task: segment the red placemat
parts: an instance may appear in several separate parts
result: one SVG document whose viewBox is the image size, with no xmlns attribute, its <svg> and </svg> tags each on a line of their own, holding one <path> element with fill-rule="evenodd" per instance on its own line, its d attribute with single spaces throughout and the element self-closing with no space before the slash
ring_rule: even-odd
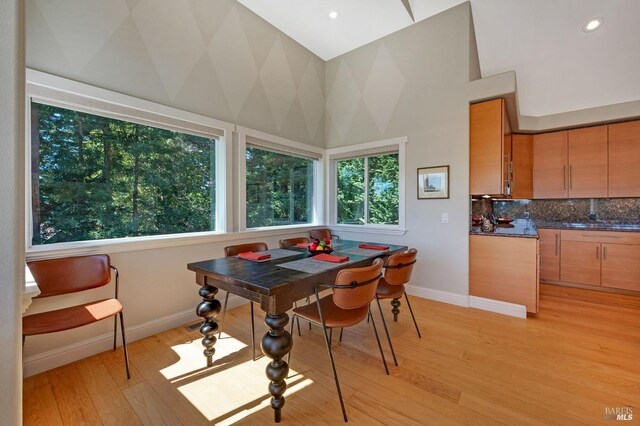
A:
<svg viewBox="0 0 640 426">
<path fill-rule="evenodd" d="M 237 254 L 237 257 L 240 258 L 248 260 L 256 261 L 265 260 L 271 258 L 271 255 L 269 254 L 250 252 L 245 252 Z"/>
<path fill-rule="evenodd" d="M 325 253 L 321 253 L 313 257 L 314 260 L 324 261 L 327 262 L 340 263 L 347 262 L 350 258 L 346 256 L 340 256 L 330 255 Z"/>
<path fill-rule="evenodd" d="M 359 248 L 372 250 L 381 250 L 379 251 L 388 250 L 390 246 L 374 245 L 364 244 L 360 244 L 359 247 Z"/>
</svg>

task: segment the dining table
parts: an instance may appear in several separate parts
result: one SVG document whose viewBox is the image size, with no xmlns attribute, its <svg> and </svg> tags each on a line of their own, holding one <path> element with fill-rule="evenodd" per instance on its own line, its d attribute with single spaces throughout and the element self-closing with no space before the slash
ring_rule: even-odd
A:
<svg viewBox="0 0 640 426">
<path fill-rule="evenodd" d="M 313 295 L 315 286 L 320 283 L 334 283 L 338 271 L 347 268 L 368 266 L 376 259 L 407 250 L 406 246 L 374 242 L 343 240 L 336 239 L 331 247 L 335 250 L 330 254 L 349 259 L 339 263 L 316 260 L 304 245 L 281 249 L 273 249 L 258 253 L 271 255 L 268 259 L 254 261 L 235 256 L 219 258 L 189 263 L 186 268 L 196 273 L 196 282 L 199 286 L 199 295 L 203 300 L 197 305 L 196 312 L 204 321 L 200 328 L 207 366 L 212 366 L 218 327 L 216 316 L 221 312 L 221 302 L 215 297 L 219 289 L 242 297 L 258 304 L 265 313 L 265 320 L 268 330 L 260 341 L 263 354 L 271 359 L 266 369 L 266 374 L 275 423 L 280 422 L 285 401 L 284 396 L 289 367 L 284 358 L 292 349 L 292 337 L 285 328 L 289 321 L 288 311 L 293 308 L 294 302 Z"/>
</svg>

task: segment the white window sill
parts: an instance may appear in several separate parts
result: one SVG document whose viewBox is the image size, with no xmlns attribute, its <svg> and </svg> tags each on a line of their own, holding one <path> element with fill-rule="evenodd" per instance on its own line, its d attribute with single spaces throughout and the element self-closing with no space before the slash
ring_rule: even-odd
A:
<svg viewBox="0 0 640 426">
<path fill-rule="evenodd" d="M 339 231 L 352 232 L 359 232 L 372 234 L 391 235 L 401 236 L 406 234 L 407 229 L 394 226 L 383 226 L 361 225 L 343 225 L 338 224 L 334 225 L 330 225 L 329 228 L 333 231 L 335 230 L 338 235 Z"/>
<path fill-rule="evenodd" d="M 22 313 L 24 313 L 30 305 L 33 298 L 40 294 L 40 291 L 28 267 L 25 266 L 25 284 L 22 295 Z"/>
<path fill-rule="evenodd" d="M 192 245 L 232 241 L 248 238 L 249 234 L 253 237 L 260 236 L 264 237 L 286 235 L 308 231 L 319 226 L 307 224 L 264 228 L 255 228 L 242 232 L 221 234 L 211 232 L 143 237 L 122 238 L 118 239 L 75 242 L 34 246 L 27 248 L 26 257 L 28 261 L 70 256 L 110 253 L 117 253 L 137 251 Z"/>
</svg>

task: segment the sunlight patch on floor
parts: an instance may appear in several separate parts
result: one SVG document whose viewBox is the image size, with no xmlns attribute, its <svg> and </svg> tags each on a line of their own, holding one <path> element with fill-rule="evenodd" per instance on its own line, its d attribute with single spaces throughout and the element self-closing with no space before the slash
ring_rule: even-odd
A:
<svg viewBox="0 0 640 426">
<path fill-rule="evenodd" d="M 188 377 L 192 373 L 198 372 L 207 367 L 206 359 L 203 354 L 204 347 L 202 346 L 200 338 L 196 340 L 171 346 L 172 350 L 179 356 L 179 361 L 159 371 L 169 380 Z M 246 344 L 224 333 L 221 338 L 215 344 L 214 366 L 223 365 L 227 362 L 231 362 L 235 358 L 233 355 L 248 347 Z"/>
<path fill-rule="evenodd" d="M 270 407 L 271 396 L 268 392 L 268 380 L 265 375 L 265 370 L 270 359 L 263 356 L 255 361 L 251 361 L 251 350 L 245 343 L 223 333 L 222 338 L 215 344 L 214 366 L 207 369 L 206 360 L 202 353 L 203 348 L 199 340 L 171 346 L 180 359 L 176 363 L 159 371 L 176 386 L 179 392 L 210 421 L 215 420 L 215 424 L 231 424 L 256 412 Z M 291 369 L 288 374 L 286 397 L 312 384 L 312 380 Z"/>
</svg>

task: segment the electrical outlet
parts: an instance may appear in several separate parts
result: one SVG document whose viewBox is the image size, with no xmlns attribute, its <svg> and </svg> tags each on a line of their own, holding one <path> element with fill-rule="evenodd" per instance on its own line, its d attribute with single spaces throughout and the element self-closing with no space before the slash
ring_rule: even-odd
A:
<svg viewBox="0 0 640 426">
<path fill-rule="evenodd" d="M 441 223 L 445 224 L 449 222 L 449 218 L 448 213 L 442 213 L 441 216 Z"/>
</svg>

